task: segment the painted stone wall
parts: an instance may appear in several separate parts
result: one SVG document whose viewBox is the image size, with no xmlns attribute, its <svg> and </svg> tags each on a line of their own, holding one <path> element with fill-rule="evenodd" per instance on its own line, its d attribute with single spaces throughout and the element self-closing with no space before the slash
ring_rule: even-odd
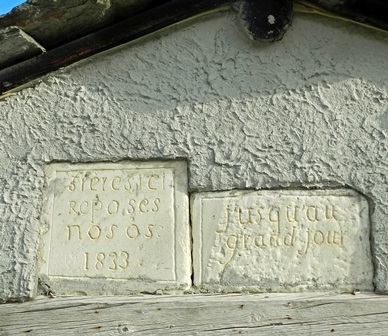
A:
<svg viewBox="0 0 388 336">
<path fill-rule="evenodd" d="M 282 42 L 266 45 L 254 43 L 245 35 L 233 13 L 208 16 L 198 22 L 173 28 L 133 44 L 93 58 L 45 78 L 38 84 L 0 102 L 0 140 L 2 145 L 0 164 L 0 300 L 22 300 L 32 296 L 36 285 L 36 255 L 39 242 L 39 220 L 42 204 L 45 164 L 56 161 L 85 162 L 178 158 L 187 160 L 189 172 L 189 191 L 218 191 L 236 189 L 307 188 L 352 188 L 363 194 L 369 201 L 376 290 L 388 293 L 388 81 L 388 36 L 350 24 L 312 16 L 298 15 Z"/>
</svg>

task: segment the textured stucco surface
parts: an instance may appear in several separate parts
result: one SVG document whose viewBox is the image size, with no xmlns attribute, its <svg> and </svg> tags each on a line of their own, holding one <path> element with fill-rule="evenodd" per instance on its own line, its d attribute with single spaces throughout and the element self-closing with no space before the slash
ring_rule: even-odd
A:
<svg viewBox="0 0 388 336">
<path fill-rule="evenodd" d="M 0 102 L 0 138 L 2 146 L 0 164 L 0 300 L 23 299 L 32 297 L 34 289 L 36 252 L 39 242 L 39 218 L 42 198 L 44 164 L 55 161 L 79 162 L 158 158 L 186 158 L 189 165 L 189 191 L 204 191 L 253 188 L 351 187 L 364 194 L 370 202 L 375 274 L 375 284 L 379 292 L 388 292 L 388 139 L 388 61 L 388 39 L 385 35 L 348 24 L 310 16 L 297 16 L 292 26 L 281 42 L 268 45 L 255 44 L 244 34 L 234 14 L 217 14 L 196 23 L 179 27 L 66 69 L 45 79 L 40 83 Z"/>
</svg>

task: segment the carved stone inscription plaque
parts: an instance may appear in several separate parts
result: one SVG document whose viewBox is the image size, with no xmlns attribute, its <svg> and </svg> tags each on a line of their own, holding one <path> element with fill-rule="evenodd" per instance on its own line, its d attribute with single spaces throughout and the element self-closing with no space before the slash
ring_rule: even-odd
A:
<svg viewBox="0 0 388 336">
<path fill-rule="evenodd" d="M 190 243 L 188 217 L 186 162 L 177 161 L 173 162 L 131 162 L 88 164 L 53 164 L 46 166 L 46 188 L 42 221 L 43 247 L 43 259 L 41 272 L 48 282 L 58 284 L 59 290 L 65 292 L 82 291 L 88 293 L 124 293 L 128 291 L 151 291 L 159 289 L 176 289 L 190 287 Z"/>
<path fill-rule="evenodd" d="M 192 207 L 194 278 L 195 285 L 212 291 L 237 291 L 241 290 L 262 291 L 284 291 L 323 290 L 350 291 L 355 289 L 372 290 L 373 266 L 371 261 L 368 205 L 365 199 L 359 194 L 351 190 L 299 191 L 242 191 L 195 194 L 192 199 Z"/>
</svg>

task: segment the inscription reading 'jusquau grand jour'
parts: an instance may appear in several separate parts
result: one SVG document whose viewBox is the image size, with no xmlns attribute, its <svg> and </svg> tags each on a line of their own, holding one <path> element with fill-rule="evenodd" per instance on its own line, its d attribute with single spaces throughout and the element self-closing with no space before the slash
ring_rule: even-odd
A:
<svg viewBox="0 0 388 336">
<path fill-rule="evenodd" d="M 243 250 L 254 248 L 262 249 L 273 248 L 292 248 L 299 245 L 302 248 L 296 250 L 297 254 L 302 256 L 310 252 L 314 246 L 332 245 L 343 246 L 345 242 L 346 228 L 342 228 L 338 225 L 337 214 L 340 209 L 336 205 L 330 204 L 322 205 L 302 204 L 296 205 L 293 201 L 288 205 L 280 206 L 272 205 L 266 206 L 254 205 L 246 207 L 239 205 L 232 201 L 226 205 L 224 217 L 226 219 L 220 223 L 217 234 L 228 234 L 225 238 L 225 248 L 230 250 L 230 255 L 235 254 L 235 249 L 240 248 Z M 228 233 L 230 226 L 238 224 L 238 229 Z M 227 261 L 219 263 L 226 263 Z"/>
<path fill-rule="evenodd" d="M 48 193 L 51 193 L 51 201 L 52 211 L 48 245 L 46 249 L 47 272 L 49 276 L 68 277 L 103 277 L 117 279 L 129 279 L 144 278 L 159 281 L 175 281 L 174 240 L 174 170 L 167 167 L 135 167 L 126 169 L 122 167 L 104 168 L 101 164 L 97 168 L 85 166 L 80 169 L 56 169 L 52 175 Z M 160 246 L 165 246 L 161 254 Z"/>
<path fill-rule="evenodd" d="M 195 281 L 197 285 L 208 285 L 227 286 L 232 288 L 269 286 L 265 289 L 282 290 L 289 288 L 306 288 L 310 287 L 333 288 L 339 283 L 345 287 L 351 283 L 371 286 L 373 270 L 370 256 L 368 210 L 366 201 L 358 193 L 348 190 L 308 191 L 283 191 L 206 193 L 195 195 L 193 205 L 194 259 L 197 270 Z"/>
</svg>

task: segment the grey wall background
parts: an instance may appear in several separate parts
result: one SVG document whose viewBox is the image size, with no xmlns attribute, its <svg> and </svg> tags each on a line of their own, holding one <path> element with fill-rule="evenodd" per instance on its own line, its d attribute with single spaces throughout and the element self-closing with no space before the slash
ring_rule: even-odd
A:
<svg viewBox="0 0 388 336">
<path fill-rule="evenodd" d="M 42 79 L 40 83 L 0 102 L 0 248 L 0 300 L 22 300 L 32 296 L 35 288 L 36 253 L 39 242 L 39 224 L 45 164 L 54 161 L 86 162 L 93 161 L 115 161 L 124 159 L 185 158 L 189 164 L 189 191 L 247 188 L 320 187 L 348 186 L 364 194 L 370 200 L 373 249 L 376 269 L 375 284 L 379 292 L 388 292 L 388 138 L 388 35 L 347 23 L 311 16 L 298 15 L 282 42 L 264 45 L 251 42 L 242 30 L 233 12 L 214 15 L 170 29 L 136 43 L 90 59 Z"/>
</svg>

